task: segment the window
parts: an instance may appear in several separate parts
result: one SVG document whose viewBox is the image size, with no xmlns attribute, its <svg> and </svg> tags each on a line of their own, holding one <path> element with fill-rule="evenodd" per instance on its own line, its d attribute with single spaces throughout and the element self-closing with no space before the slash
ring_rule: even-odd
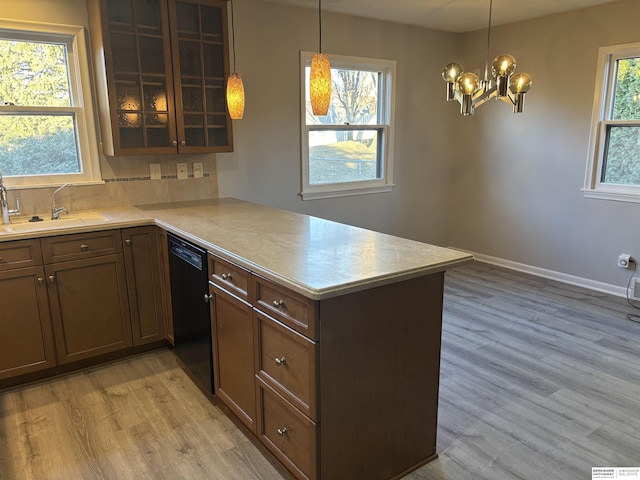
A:
<svg viewBox="0 0 640 480">
<path fill-rule="evenodd" d="M 393 61 L 330 55 L 333 92 L 328 114 L 324 116 L 314 116 L 311 109 L 308 88 L 311 61 L 313 53 L 301 52 L 301 71 L 302 187 L 302 199 L 313 199 L 388 191 L 392 189 L 393 159 L 393 135 L 395 62 Z"/>
<path fill-rule="evenodd" d="M 585 184 L 585 195 L 616 200 L 640 202 L 640 43 L 600 48 L 598 74 L 593 112 L 588 167 Z"/>
<path fill-rule="evenodd" d="M 57 185 L 65 182 L 84 183 L 100 181 L 96 134 L 90 91 L 90 80 L 84 28 L 53 25 L 0 22 L 0 168 L 8 185 L 15 187 Z"/>
</svg>

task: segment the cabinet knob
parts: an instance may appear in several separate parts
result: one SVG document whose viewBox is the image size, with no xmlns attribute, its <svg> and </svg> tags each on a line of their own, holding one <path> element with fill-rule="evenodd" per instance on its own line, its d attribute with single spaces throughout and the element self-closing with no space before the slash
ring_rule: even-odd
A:
<svg viewBox="0 0 640 480">
<path fill-rule="evenodd" d="M 55 277 L 53 275 L 50 275 L 49 277 L 48 275 L 48 279 L 49 283 L 53 284 L 55 280 Z"/>
<path fill-rule="evenodd" d="M 131 240 L 129 239 L 125 239 L 124 243 L 128 246 L 132 245 L 131 244 Z"/>
<path fill-rule="evenodd" d="M 173 140 L 172 143 L 173 146 L 177 146 L 178 142 L 175 140 Z"/>
<path fill-rule="evenodd" d="M 89 248 L 90 247 L 86 244 L 82 244 L 81 243 L 80 248 L 83 251 L 87 251 Z"/>
<path fill-rule="evenodd" d="M 286 359 L 283 355 L 283 357 L 277 358 L 275 358 L 275 362 L 277 366 L 279 366 L 286 365 L 287 363 Z"/>
<path fill-rule="evenodd" d="M 283 299 L 278 299 L 280 300 L 274 300 L 273 302 L 273 306 L 277 308 L 279 308 L 283 307 L 285 302 L 284 301 Z"/>
<path fill-rule="evenodd" d="M 278 435 L 282 437 L 286 436 L 288 433 L 288 429 L 285 427 L 281 427 L 283 428 L 278 428 L 277 431 Z"/>
<path fill-rule="evenodd" d="M 39 285 L 43 285 L 44 283 L 44 278 L 40 277 L 38 277 L 37 280 L 37 282 Z"/>
<path fill-rule="evenodd" d="M 209 302 L 213 297 L 213 295 L 209 294 L 204 294 L 204 301 L 205 303 L 209 303 Z"/>
<path fill-rule="evenodd" d="M 223 273 L 221 276 L 223 280 L 228 281 L 230 281 L 232 278 L 232 274 L 230 273 Z"/>
<path fill-rule="evenodd" d="M 182 146 L 186 146 L 186 142 L 187 141 L 183 140 L 181 142 L 180 140 L 180 145 Z"/>
</svg>

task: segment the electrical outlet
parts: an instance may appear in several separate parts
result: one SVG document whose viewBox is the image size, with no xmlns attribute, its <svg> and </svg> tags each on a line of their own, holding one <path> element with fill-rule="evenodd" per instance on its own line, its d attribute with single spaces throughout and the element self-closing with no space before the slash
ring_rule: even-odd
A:
<svg viewBox="0 0 640 480">
<path fill-rule="evenodd" d="M 150 173 L 150 179 L 153 180 L 161 180 L 161 164 L 159 163 L 151 163 L 150 165 L 149 163 Z"/>
<path fill-rule="evenodd" d="M 617 265 L 622 268 L 629 269 L 630 267 L 631 262 L 633 261 L 630 255 L 629 254 L 621 253 L 618 258 Z"/>
<path fill-rule="evenodd" d="M 177 163 L 177 178 L 180 179 L 188 179 L 188 170 L 187 163 Z"/>
<path fill-rule="evenodd" d="M 195 162 L 192 164 L 193 172 L 193 177 L 196 178 L 203 178 L 204 174 L 203 173 L 203 166 L 202 162 Z"/>
</svg>

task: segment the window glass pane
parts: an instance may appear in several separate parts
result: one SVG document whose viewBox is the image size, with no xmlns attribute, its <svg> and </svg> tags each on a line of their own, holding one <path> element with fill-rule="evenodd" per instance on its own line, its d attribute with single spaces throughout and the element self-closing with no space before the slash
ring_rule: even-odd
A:
<svg viewBox="0 0 640 480">
<path fill-rule="evenodd" d="M 613 114 L 611 119 L 618 120 L 628 120 L 632 119 L 636 120 L 640 119 L 640 57 L 621 59 L 617 61 L 616 76 L 616 82 L 614 94 Z"/>
<path fill-rule="evenodd" d="M 604 183 L 640 186 L 640 157 L 637 152 L 640 152 L 640 127 L 624 127 L 608 126 L 605 160 L 605 168 L 603 168 L 602 182 Z"/>
<path fill-rule="evenodd" d="M 24 176 L 50 174 L 70 174 L 82 172 L 78 155 L 73 114 L 57 115 L 17 115 L 0 115 L 0 165 L 4 174 L 8 176 Z"/>
<path fill-rule="evenodd" d="M 331 68 L 332 80 L 332 96 L 328 114 L 324 116 L 313 116 L 308 89 L 306 89 L 306 96 L 307 124 L 360 125 L 373 125 L 381 123 L 378 119 L 379 80 L 381 76 L 380 72 L 375 72 L 341 68 L 337 69 Z M 310 73 L 310 67 L 306 67 L 306 85 L 308 85 Z"/>
<path fill-rule="evenodd" d="M 309 184 L 339 183 L 372 180 L 381 178 L 381 167 L 378 138 L 381 132 L 377 130 L 351 130 L 345 131 L 331 130 L 309 131 Z"/>
<path fill-rule="evenodd" d="M 0 39 L 0 98 L 0 102 L 10 102 L 16 105 L 27 106 L 67 107 L 71 105 L 69 81 L 67 67 L 67 56 L 66 45 L 31 41 L 20 41 Z"/>
</svg>

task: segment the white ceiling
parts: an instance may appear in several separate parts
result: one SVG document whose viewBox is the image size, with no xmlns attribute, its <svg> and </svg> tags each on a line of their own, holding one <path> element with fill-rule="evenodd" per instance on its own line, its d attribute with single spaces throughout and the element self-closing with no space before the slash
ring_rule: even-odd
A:
<svg viewBox="0 0 640 480">
<path fill-rule="evenodd" d="M 322 10 L 357 16 L 365 17 L 453 32 L 465 32 L 487 28 L 490 0 L 322 0 Z M 493 0 L 492 25 L 500 25 L 543 16 L 611 2 L 618 0 Z M 318 0 L 262 0 L 267 2 L 293 5 L 318 9 Z"/>
</svg>

